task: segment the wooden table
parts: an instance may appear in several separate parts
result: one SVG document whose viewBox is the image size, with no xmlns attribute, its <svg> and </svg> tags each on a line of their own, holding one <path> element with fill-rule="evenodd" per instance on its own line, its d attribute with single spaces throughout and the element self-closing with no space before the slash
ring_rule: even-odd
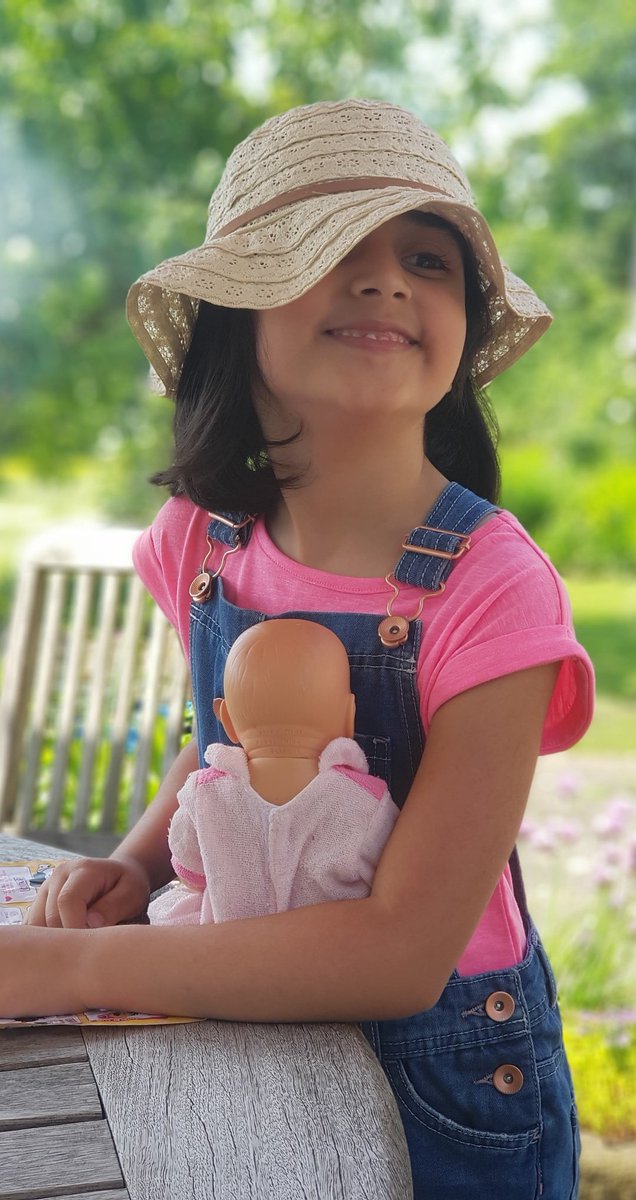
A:
<svg viewBox="0 0 636 1200">
<path fill-rule="evenodd" d="M 356 1025 L 347 1024 L 255 1024 L 211 1021 L 188 1025 L 94 1028 L 62 1027 L 0 1030 L 0 1200 L 49 1200 L 60 1195 L 75 1200 L 412 1200 L 412 1187 L 407 1148 L 397 1107 L 379 1062 Z M 60 857 L 60 851 L 0 835 L 0 859 Z"/>
</svg>

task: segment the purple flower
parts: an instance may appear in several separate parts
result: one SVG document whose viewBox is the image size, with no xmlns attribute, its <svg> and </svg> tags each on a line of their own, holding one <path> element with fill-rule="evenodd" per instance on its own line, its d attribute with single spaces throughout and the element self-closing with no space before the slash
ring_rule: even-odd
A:
<svg viewBox="0 0 636 1200">
<path fill-rule="evenodd" d="M 603 811 L 594 820 L 593 827 L 600 837 L 609 837 L 622 834 L 625 830 L 630 819 L 636 809 L 636 803 L 626 794 L 618 794 L 609 801 Z"/>
<path fill-rule="evenodd" d="M 609 866 L 602 864 L 592 872 L 592 882 L 596 888 L 605 888 L 611 886 L 615 881 L 615 874 Z"/>
<path fill-rule="evenodd" d="M 606 847 L 604 852 L 603 861 L 606 866 L 622 866 L 625 858 L 624 851 L 620 846 L 615 844 Z"/>
<path fill-rule="evenodd" d="M 563 818 L 556 818 L 552 823 L 552 829 L 557 838 L 561 841 L 570 844 L 579 840 L 582 834 L 582 827 L 580 823 Z"/>
<path fill-rule="evenodd" d="M 530 837 L 530 843 L 533 848 L 541 852 L 550 853 L 555 850 L 557 839 L 552 829 L 547 826 L 540 826 L 534 829 Z"/>
<path fill-rule="evenodd" d="M 573 798 L 580 794 L 582 779 L 580 772 L 570 770 L 562 772 L 559 776 L 556 782 L 556 790 L 558 795 L 565 798 Z"/>
</svg>

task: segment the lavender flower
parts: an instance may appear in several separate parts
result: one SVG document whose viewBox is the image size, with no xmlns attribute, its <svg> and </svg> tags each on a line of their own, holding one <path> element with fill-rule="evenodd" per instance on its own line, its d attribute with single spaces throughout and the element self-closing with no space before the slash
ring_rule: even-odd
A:
<svg viewBox="0 0 636 1200">
<path fill-rule="evenodd" d="M 556 782 L 556 790 L 558 795 L 564 798 L 574 798 L 580 794 L 582 782 L 582 777 L 580 772 L 569 770 L 561 773 Z"/>
</svg>

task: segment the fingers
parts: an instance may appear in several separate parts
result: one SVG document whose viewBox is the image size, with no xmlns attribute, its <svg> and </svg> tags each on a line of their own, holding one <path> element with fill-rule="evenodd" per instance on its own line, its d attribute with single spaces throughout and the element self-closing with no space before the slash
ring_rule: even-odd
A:
<svg viewBox="0 0 636 1200">
<path fill-rule="evenodd" d="M 123 921 L 131 920 L 144 912 L 148 901 L 147 890 L 139 888 L 138 881 L 122 873 L 109 890 L 87 905 L 86 924 L 91 928 L 115 925 Z"/>
<path fill-rule="evenodd" d="M 61 928 L 97 928 L 135 918 L 146 909 L 149 893 L 147 877 L 141 868 L 110 859 L 76 859 L 60 864 L 43 885 L 27 916 L 27 924 Z"/>
<path fill-rule="evenodd" d="M 87 859 L 75 859 L 59 864 L 45 883 L 41 886 L 37 899 L 28 911 L 27 924 L 61 928 L 77 928 L 96 927 L 99 921 L 87 921 L 88 909 L 110 889 L 119 872 L 107 860 Z"/>
<path fill-rule="evenodd" d="M 26 924 L 38 926 L 61 926 L 57 909 L 57 897 L 68 876 L 73 864 L 69 861 L 64 861 L 56 867 L 49 878 L 40 886 L 36 899 L 29 908 L 26 919 Z"/>
<path fill-rule="evenodd" d="M 102 863 L 98 860 L 85 860 L 76 866 L 59 888 L 54 901 L 50 898 L 46 908 L 47 925 L 58 924 L 65 928 L 88 928 L 87 918 L 88 910 L 95 901 L 102 899 L 111 885 L 107 862 Z"/>
</svg>

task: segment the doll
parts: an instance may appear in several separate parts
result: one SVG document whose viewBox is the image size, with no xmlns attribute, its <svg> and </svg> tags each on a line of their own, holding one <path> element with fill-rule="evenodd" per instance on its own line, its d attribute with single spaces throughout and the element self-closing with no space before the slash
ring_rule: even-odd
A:
<svg viewBox="0 0 636 1200">
<path fill-rule="evenodd" d="M 377 862 L 399 813 L 384 782 L 368 774 L 367 758 L 353 739 L 355 700 L 350 690 L 349 665 L 344 646 L 334 632 L 310 620 L 276 619 L 260 622 L 240 635 L 230 650 L 224 674 L 225 699 L 215 699 L 213 708 L 233 746 L 216 743 L 206 749 L 207 767 L 191 773 L 181 791 L 168 836 L 176 882 L 149 905 L 148 914 L 151 924 L 183 924 L 215 922 L 266 914 L 330 900 L 368 896 Z"/>
</svg>

